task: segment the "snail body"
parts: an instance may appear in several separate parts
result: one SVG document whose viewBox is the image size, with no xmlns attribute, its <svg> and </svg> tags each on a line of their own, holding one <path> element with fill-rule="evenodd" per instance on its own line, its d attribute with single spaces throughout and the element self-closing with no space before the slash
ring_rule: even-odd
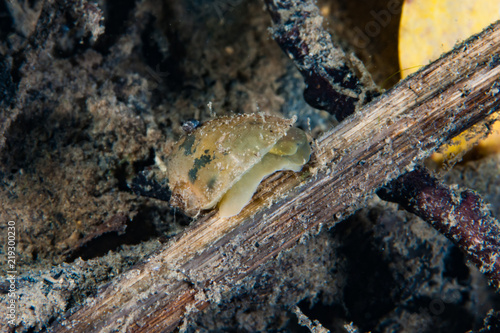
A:
<svg viewBox="0 0 500 333">
<path fill-rule="evenodd" d="M 310 149 L 306 135 L 303 131 L 292 126 L 294 121 L 273 116 L 258 114 L 247 114 L 214 119 L 203 124 L 182 138 L 174 147 L 166 163 L 169 186 L 172 192 L 171 205 L 180 208 L 189 215 L 196 215 L 199 211 L 212 208 L 219 204 L 219 216 L 226 217 L 238 214 L 249 202 L 262 179 L 279 170 L 288 170 L 299 171 L 309 159 Z"/>
</svg>

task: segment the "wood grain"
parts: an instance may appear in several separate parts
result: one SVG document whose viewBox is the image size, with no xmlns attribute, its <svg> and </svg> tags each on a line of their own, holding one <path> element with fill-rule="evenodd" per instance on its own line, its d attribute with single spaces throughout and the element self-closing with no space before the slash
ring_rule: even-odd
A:
<svg viewBox="0 0 500 333">
<path fill-rule="evenodd" d="M 126 272 L 107 285 L 81 309 L 52 327 L 53 332 L 96 332 L 100 331 L 147 332 L 165 332 L 174 330 L 184 318 L 227 295 L 235 285 L 283 250 L 289 249 L 306 233 L 315 231 L 323 225 L 332 226 L 362 205 L 366 198 L 382 185 L 413 168 L 414 164 L 427 156 L 444 142 L 460 132 L 481 121 L 500 108 L 500 25 L 497 23 L 414 75 L 406 79 L 313 143 L 314 154 L 310 163 L 300 174 L 281 173 L 266 180 L 253 200 L 238 216 L 227 219 L 218 218 L 215 210 L 198 219 L 186 230 L 145 261 Z"/>
</svg>

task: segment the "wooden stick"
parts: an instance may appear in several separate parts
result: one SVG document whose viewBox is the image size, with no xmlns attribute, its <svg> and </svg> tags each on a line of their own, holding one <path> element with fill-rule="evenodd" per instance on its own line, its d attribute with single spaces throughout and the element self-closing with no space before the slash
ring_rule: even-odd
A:
<svg viewBox="0 0 500 333">
<path fill-rule="evenodd" d="M 417 168 L 411 172 L 406 173 L 376 192 L 384 200 L 396 202 L 408 211 L 413 213 L 420 217 L 456 244 L 479 269 L 482 273 L 486 274 L 495 288 L 500 289 L 500 223 L 495 218 L 488 207 L 477 193 L 470 190 L 459 190 L 441 183 L 430 175 L 424 168 Z"/>
<path fill-rule="evenodd" d="M 363 80 L 358 80 L 357 76 L 367 72 L 363 64 L 352 55 L 348 55 L 333 43 L 330 34 L 323 28 L 323 19 L 314 0 L 264 0 L 273 20 L 273 36 L 282 49 L 287 53 L 303 76 L 307 87 L 304 92 L 304 98 L 311 106 L 329 111 L 334 114 L 339 121 L 352 114 L 372 96 L 377 96 L 376 86 L 369 75 L 365 74 Z M 452 187 L 445 186 L 420 167 L 399 177 L 377 192 L 382 199 L 398 203 L 401 207 L 417 215 L 455 243 L 479 269 L 489 277 L 492 284 L 498 289 L 500 285 L 500 258 L 496 255 L 500 249 L 500 224 L 493 216 L 478 194 L 471 191 L 458 191 Z"/>
<path fill-rule="evenodd" d="M 172 331 L 188 315 L 229 294 L 234 286 L 280 252 L 293 246 L 304 233 L 316 230 L 323 224 L 332 225 L 357 209 L 371 193 L 406 170 L 411 170 L 416 162 L 427 156 L 445 141 L 482 120 L 500 107 L 500 25 L 497 23 L 416 74 L 408 78 L 316 141 L 312 161 L 300 174 L 282 173 L 266 180 L 250 204 L 238 216 L 227 219 L 218 218 L 214 210 L 196 221 L 185 231 L 143 262 L 123 274 L 106 286 L 82 308 L 52 328 L 54 332 L 91 332 L 115 330 L 141 332 L 159 332 Z"/>
<path fill-rule="evenodd" d="M 352 54 L 347 54 L 333 43 L 331 36 L 323 26 L 323 18 L 315 1 L 311 0 L 264 0 L 273 22 L 273 37 L 281 48 L 292 60 L 304 78 L 306 86 L 304 93 L 304 100 L 314 108 L 325 110 L 334 115 L 339 122 L 357 111 L 362 106 L 380 94 L 380 90 L 373 81 L 370 75 L 361 61 Z"/>
</svg>

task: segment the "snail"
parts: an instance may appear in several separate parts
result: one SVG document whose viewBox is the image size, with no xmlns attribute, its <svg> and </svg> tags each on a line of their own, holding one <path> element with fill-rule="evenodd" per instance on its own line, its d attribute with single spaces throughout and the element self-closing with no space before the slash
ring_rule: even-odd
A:
<svg viewBox="0 0 500 333">
<path fill-rule="evenodd" d="M 179 208 L 192 217 L 200 212 L 215 207 L 218 203 L 220 216 L 227 217 L 236 215 L 248 204 L 261 181 L 270 174 L 280 170 L 300 171 L 303 165 L 309 161 L 311 151 L 305 132 L 292 126 L 295 120 L 260 114 L 246 114 L 216 118 L 204 123 L 180 139 L 175 145 L 166 162 L 166 169 L 169 186 L 172 192 L 171 205 Z"/>
</svg>

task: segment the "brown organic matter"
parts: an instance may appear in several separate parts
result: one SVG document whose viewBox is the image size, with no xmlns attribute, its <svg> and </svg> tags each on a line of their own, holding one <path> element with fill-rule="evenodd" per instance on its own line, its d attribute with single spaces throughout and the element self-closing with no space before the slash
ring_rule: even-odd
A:
<svg viewBox="0 0 500 333">
<path fill-rule="evenodd" d="M 124 0 L 0 1 L 0 221 L 15 221 L 17 237 L 16 322 L 0 321 L 0 331 L 39 332 L 51 330 L 99 330 L 103 328 L 144 331 L 165 329 L 250 332 L 263 331 L 300 331 L 299 323 L 335 331 L 438 331 L 457 332 L 479 328 L 490 309 L 485 328 L 499 318 L 499 303 L 486 278 L 464 258 L 458 247 L 420 218 L 374 196 L 375 189 L 407 171 L 448 138 L 473 123 L 486 127 L 480 120 L 498 106 L 498 26 L 466 42 L 442 60 L 366 105 L 374 97 L 364 65 L 379 84 L 397 71 L 397 65 L 377 49 L 397 50 L 397 15 L 359 55 L 363 65 L 348 51 L 359 20 L 361 29 L 380 12 L 401 1 L 318 1 L 323 19 L 311 1 L 293 2 L 304 7 L 289 8 L 291 19 L 274 21 L 286 26 L 269 31 L 273 23 L 265 6 L 259 0 Z M 196 119 L 188 129 L 215 117 L 257 112 L 288 118 L 297 117 L 296 125 L 313 138 L 314 157 L 301 174 L 279 173 L 266 180 L 242 216 L 222 221 L 209 212 L 194 221 L 168 205 L 169 193 L 161 166 L 191 119 Z M 498 217 L 500 205 L 498 157 L 448 171 L 448 182 L 479 190 Z M 309 69 L 309 99 L 328 111 L 329 85 L 335 85 L 334 94 L 346 92 L 360 114 L 345 118 L 339 128 L 332 114 L 309 107 L 302 97 Z M 293 53 L 296 42 L 309 48 L 297 58 L 297 67 L 271 37 L 291 29 L 301 33 L 283 38 Z M 4 305 L 9 297 L 10 281 L 0 281 L 0 300 Z M 320 82 L 328 94 L 312 89 Z M 6 237 L 5 223 L 0 222 L 0 235 Z M 360 87 L 343 87 L 344 81 Z M 392 43 L 381 45 L 382 36 Z"/>
<path fill-rule="evenodd" d="M 496 24 L 472 39 L 411 77 L 403 81 L 363 109 L 317 140 L 314 155 L 308 169 L 298 175 L 287 173 L 267 179 L 251 203 L 236 217 L 221 220 L 212 212 L 201 218 L 145 262 L 116 279 L 99 293 L 90 303 L 54 327 L 54 331 L 98 331 L 114 328 L 145 332 L 173 331 L 186 315 L 217 299 L 215 295 L 223 290 L 229 290 L 280 252 L 292 247 L 308 231 L 312 231 L 333 218 L 337 221 L 351 213 L 365 201 L 368 195 L 384 184 L 398 176 L 435 150 L 440 144 L 499 109 L 500 101 L 494 90 L 500 82 L 500 63 L 493 60 L 500 49 L 500 24 Z M 468 95 L 461 94 L 464 86 L 473 87 Z"/>
<path fill-rule="evenodd" d="M 341 120 L 355 112 L 356 105 L 363 102 L 363 95 L 375 93 L 375 84 L 369 75 L 365 75 L 363 82 L 357 81 L 354 85 L 358 99 L 349 98 L 349 90 L 338 90 L 339 86 L 345 88 L 349 81 L 345 77 L 345 69 L 352 63 L 339 47 L 334 46 L 329 35 L 322 27 L 322 19 L 315 4 L 309 1 L 298 1 L 291 7 L 288 1 L 267 1 L 268 9 L 275 22 L 275 39 L 301 71 L 305 81 L 309 83 L 311 75 L 332 74 L 321 84 L 314 84 L 316 95 L 323 95 L 321 106 L 313 99 L 309 98 L 311 93 L 310 83 L 304 92 L 305 99 L 311 106 L 328 110 L 336 115 L 337 119 Z M 499 288 L 500 267 L 495 264 L 498 248 L 498 223 L 493 217 L 486 205 L 480 203 L 480 197 L 469 192 L 474 197 L 473 202 L 464 202 L 463 206 L 474 212 L 481 207 L 482 214 L 472 213 L 460 223 L 456 222 L 457 218 L 465 214 L 459 209 L 454 209 L 455 214 L 443 215 L 456 205 L 453 199 L 463 194 L 454 193 L 450 186 L 445 191 L 438 181 L 421 167 L 415 171 L 411 171 L 388 185 L 385 190 L 378 192 L 380 197 L 386 200 L 399 203 L 410 212 L 415 213 L 451 239 L 491 278 L 494 285 Z M 421 196 L 427 193 L 433 193 L 433 205 L 421 203 Z M 343 103 L 339 103 L 337 98 L 331 97 L 331 92 L 337 90 L 345 99 Z M 337 69 L 330 68 L 329 63 L 336 58 L 335 64 L 345 64 Z M 478 241 L 480 231 L 488 230 L 487 236 Z M 358 62 L 358 72 L 366 73 L 362 64 Z M 351 80 L 356 77 L 353 70 L 347 72 Z M 316 45 L 328 45 L 318 53 Z M 441 212 L 440 221 L 436 220 L 437 212 Z M 342 113 L 334 110 L 341 106 Z M 425 182 L 425 191 L 421 187 Z M 304 50 L 300 55 L 298 50 Z M 284 15 L 288 19 L 281 19 Z M 495 57 L 491 62 L 496 62 Z M 293 35 L 288 31 L 294 31 Z"/>
<path fill-rule="evenodd" d="M 479 267 L 481 272 L 488 276 L 496 288 L 500 288 L 500 222 L 495 219 L 487 205 L 476 192 L 468 190 L 458 191 L 449 186 L 441 184 L 424 169 L 417 169 L 402 176 L 381 189 L 377 193 L 382 199 L 399 203 L 406 209 L 432 224 L 432 226 L 452 240 L 461 249 L 465 252 L 470 260 Z"/>
<path fill-rule="evenodd" d="M 352 54 L 347 54 L 333 43 L 330 35 L 323 28 L 323 19 L 317 6 L 311 1 L 282 1 L 268 0 L 266 4 L 274 23 L 273 36 L 285 53 L 292 59 L 304 78 L 306 85 L 303 98 L 312 106 L 318 109 L 325 110 L 336 116 L 337 120 L 341 121 L 364 105 L 380 92 L 372 80 L 370 75 L 360 61 Z"/>
</svg>

